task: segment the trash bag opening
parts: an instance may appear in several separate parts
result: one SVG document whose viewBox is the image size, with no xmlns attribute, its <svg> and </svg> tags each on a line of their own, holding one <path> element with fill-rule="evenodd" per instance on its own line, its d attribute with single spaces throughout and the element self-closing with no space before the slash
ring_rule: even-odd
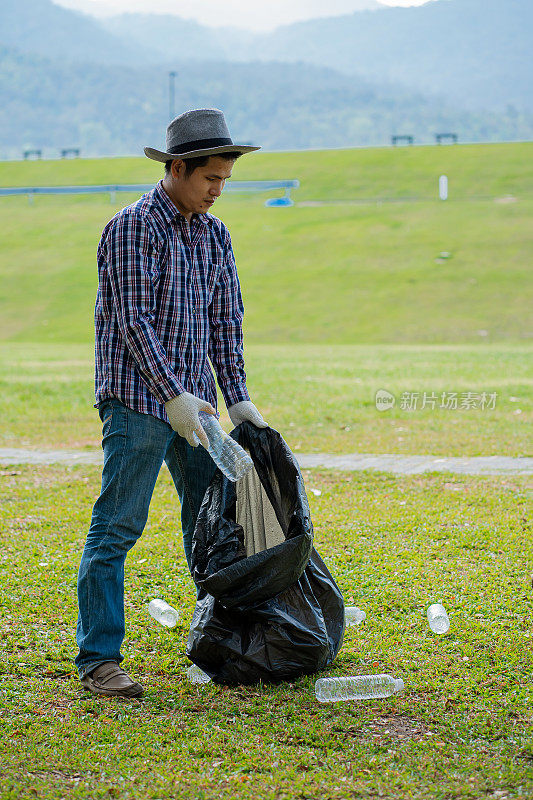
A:
<svg viewBox="0 0 533 800">
<path fill-rule="evenodd" d="M 262 602 L 280 592 L 299 579 L 311 555 L 313 530 L 303 479 L 297 462 L 279 433 L 272 428 L 260 429 L 244 421 L 229 434 L 250 453 L 255 471 L 236 482 L 230 481 L 218 469 L 206 492 L 198 516 L 192 543 L 191 573 L 198 589 L 212 595 L 228 609 Z"/>
<path fill-rule="evenodd" d="M 312 534 L 312 523 L 302 475 L 297 461 L 278 431 L 272 428 L 260 429 L 248 422 L 242 422 L 230 434 L 251 457 L 257 476 L 263 487 L 262 496 L 266 496 L 270 502 L 268 516 L 272 519 L 273 527 L 278 531 L 272 541 L 279 543 L 300 535 L 304 529 Z M 270 505 L 272 506 L 283 534 L 283 539 L 271 516 Z M 235 508 L 231 508 L 233 522 L 235 520 Z M 260 485 L 255 482 L 256 496 Z M 235 504 L 236 498 L 235 492 L 231 499 Z M 225 511 L 230 511 L 228 502 Z"/>
</svg>

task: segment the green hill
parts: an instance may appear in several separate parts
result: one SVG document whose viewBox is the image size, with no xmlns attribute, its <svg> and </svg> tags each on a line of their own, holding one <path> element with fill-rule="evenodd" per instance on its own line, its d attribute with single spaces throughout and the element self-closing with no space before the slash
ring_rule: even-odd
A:
<svg viewBox="0 0 533 800">
<path fill-rule="evenodd" d="M 247 342 L 391 343 L 431 343 L 524 340 L 532 336 L 531 308 L 526 289 L 530 279 L 533 197 L 533 143 L 515 144 L 262 153 L 241 159 L 235 166 L 234 179 L 299 178 L 302 187 L 294 194 L 295 208 L 270 210 L 262 205 L 266 196 L 226 194 L 214 210 L 231 228 L 246 307 Z M 116 210 L 136 198 L 121 194 L 114 205 L 104 196 L 38 197 L 32 205 L 24 198 L 0 198 L 0 221 L 4 234 L 0 265 L 0 339 L 7 341 L 91 342 L 92 314 L 96 284 L 95 252 L 101 229 Z M 115 159 L 0 163 L 0 186 L 156 181 L 161 173 L 160 166 L 146 159 Z M 451 198 L 444 203 L 436 198 L 438 175 L 448 174 Z"/>
</svg>

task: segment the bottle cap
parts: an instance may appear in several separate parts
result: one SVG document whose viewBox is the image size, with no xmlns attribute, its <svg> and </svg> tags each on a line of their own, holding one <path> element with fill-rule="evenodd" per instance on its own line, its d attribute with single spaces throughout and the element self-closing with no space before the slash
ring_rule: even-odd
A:
<svg viewBox="0 0 533 800">
<path fill-rule="evenodd" d="M 404 690 L 404 683 L 403 679 L 395 679 L 395 692 L 399 692 Z"/>
</svg>

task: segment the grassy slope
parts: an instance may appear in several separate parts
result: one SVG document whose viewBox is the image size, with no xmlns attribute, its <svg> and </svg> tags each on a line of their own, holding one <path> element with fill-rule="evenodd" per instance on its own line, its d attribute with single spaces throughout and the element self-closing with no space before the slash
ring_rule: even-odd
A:
<svg viewBox="0 0 533 800">
<path fill-rule="evenodd" d="M 298 200 L 317 199 L 342 199 L 364 197 L 436 196 L 438 175 L 445 173 L 449 176 L 451 197 L 493 196 L 511 193 L 523 196 L 532 192 L 533 169 L 531 162 L 533 143 L 506 143 L 445 146 L 427 146 L 407 148 L 371 148 L 268 153 L 259 152 L 242 158 L 235 165 L 232 179 L 245 180 L 298 178 L 302 183 L 297 195 Z M 33 162 L 0 162 L 0 186 L 27 186 L 126 183 L 142 183 L 155 181 L 162 175 L 162 165 L 143 157 L 82 159 Z"/>
<path fill-rule="evenodd" d="M 426 202 L 265 209 L 262 198 L 228 194 L 218 202 L 217 211 L 232 231 L 246 306 L 246 333 L 248 342 L 312 342 L 316 343 L 518 341 L 532 337 L 530 304 L 523 288 L 529 277 L 533 196 L 532 144 L 509 144 L 262 154 L 237 162 L 233 173 L 236 179 L 298 177 L 302 185 L 294 198 L 327 200 L 418 196 Z M 123 194 L 113 206 L 106 197 L 38 198 L 32 207 L 23 197 L 0 200 L 0 221 L 5 229 L 0 267 L 2 277 L 0 338 L 12 341 L 91 341 L 91 320 L 96 284 L 94 252 L 102 227 L 115 210 L 135 198 Z M 147 159 L 102 159 L 96 160 L 20 163 L 6 162 L 0 165 L 1 185 L 157 180 L 161 168 Z M 445 204 L 435 200 L 437 176 L 444 171 L 450 176 L 451 199 Z M 494 197 L 515 194 L 517 203 L 495 204 Z M 453 253 L 443 264 L 435 262 L 442 250 Z"/>
<path fill-rule="evenodd" d="M 24 468 L 1 473 L 4 501 L 0 510 L 0 611 L 0 725 L 0 798 L 117 798 L 124 800 L 251 798 L 385 798 L 389 800 L 427 800 L 530 797 L 533 791 L 530 570 L 533 553 L 526 515 L 528 498 L 523 477 L 498 480 L 443 476 L 338 475 L 315 471 L 304 475 L 307 486 L 323 491 L 319 498 L 309 492 L 317 546 L 337 578 L 346 599 L 367 611 L 367 624 L 350 632 L 330 674 L 391 673 L 405 680 L 405 693 L 384 701 L 320 705 L 313 697 L 313 676 L 289 684 L 234 689 L 190 686 L 185 679 L 185 645 L 194 596 L 177 530 L 177 501 L 168 473 L 160 475 L 145 535 L 129 556 L 126 586 L 127 631 L 125 664 L 148 688 L 142 701 L 106 701 L 84 697 L 73 671 L 76 571 L 93 500 L 99 487 L 97 468 Z M 183 619 L 175 631 L 162 630 L 146 613 L 146 602 L 161 595 L 180 609 Z M 453 628 L 447 637 L 435 637 L 428 629 L 423 613 L 429 601 L 442 599 L 449 609 Z"/>
</svg>

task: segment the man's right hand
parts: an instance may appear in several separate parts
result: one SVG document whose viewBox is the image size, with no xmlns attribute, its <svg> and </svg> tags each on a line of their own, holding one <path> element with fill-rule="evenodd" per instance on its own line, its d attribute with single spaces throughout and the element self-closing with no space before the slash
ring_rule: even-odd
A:
<svg viewBox="0 0 533 800">
<path fill-rule="evenodd" d="M 207 436 L 202 426 L 198 415 L 199 411 L 202 411 L 216 415 L 216 411 L 210 403 L 197 397 L 190 393 L 184 392 L 165 403 L 165 410 L 172 428 L 181 436 L 185 438 L 192 447 L 198 447 L 198 441 L 194 439 L 193 432 L 194 432 L 203 446 L 208 449 L 209 444 Z"/>
</svg>

